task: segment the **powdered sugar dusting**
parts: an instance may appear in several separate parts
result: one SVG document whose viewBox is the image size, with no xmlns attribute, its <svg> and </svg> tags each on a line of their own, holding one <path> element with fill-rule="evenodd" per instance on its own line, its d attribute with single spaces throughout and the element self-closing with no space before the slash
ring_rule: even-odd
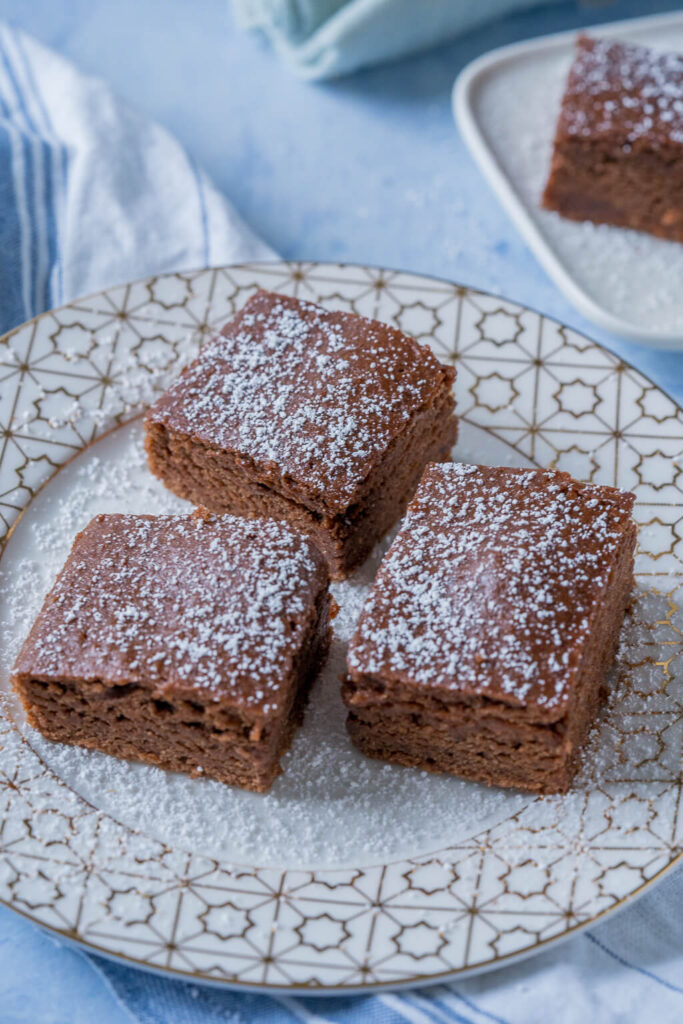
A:
<svg viewBox="0 0 683 1024">
<path fill-rule="evenodd" d="M 583 786 L 566 798 L 533 800 L 514 791 L 491 789 L 451 776 L 435 776 L 368 759 L 353 747 L 347 735 L 340 686 L 347 646 L 390 538 L 386 539 L 354 577 L 330 588 L 339 604 L 330 659 L 315 686 L 303 725 L 283 761 L 284 771 L 268 794 L 254 794 L 207 779 L 197 779 L 78 748 L 51 743 L 29 728 L 27 740 L 59 777 L 103 812 L 100 826 L 106 830 L 109 814 L 144 834 L 155 836 L 177 851 L 190 850 L 237 863 L 303 866 L 376 863 L 381 858 L 436 849 L 476 835 L 495 821 L 505 821 L 525 807 L 539 819 L 557 812 L 564 827 L 574 829 L 573 808 L 584 804 Z M 0 574 L 0 647 L 4 653 L 0 688 L 7 687 L 7 672 L 76 534 L 95 515 L 105 512 L 170 514 L 190 510 L 146 470 L 139 422 L 107 436 L 59 472 L 33 501 L 6 546 Z M 648 745 L 661 727 L 662 713 L 671 713 L 673 679 L 662 692 L 662 669 L 643 661 L 651 630 L 644 623 L 663 622 L 670 608 L 666 596 L 640 595 L 635 617 L 626 619 L 617 705 L 584 763 L 591 790 L 609 778 L 660 778 L 662 753 L 652 759 Z M 509 449 L 487 432 L 464 422 L 459 455 L 475 454 L 499 465 L 509 456 Z M 680 732 L 666 731 L 668 762 L 674 772 L 680 762 Z M 132 830 L 125 839 L 127 854 L 134 857 L 138 835 Z M 528 859 L 527 846 L 519 854 Z"/>
<path fill-rule="evenodd" d="M 350 648 L 350 670 L 384 679 L 398 677 L 425 688 L 445 688 L 471 694 L 481 694 L 513 704 L 560 710 L 568 698 L 569 685 L 581 654 L 581 645 L 590 631 L 630 510 L 630 500 L 610 487 L 574 485 L 565 474 L 552 471 L 489 470 L 460 464 L 430 466 L 409 511 L 402 529 L 378 577 Z"/>
<path fill-rule="evenodd" d="M 527 804 L 529 798 L 510 791 L 490 789 L 450 776 L 432 776 L 366 758 L 352 745 L 345 728 L 346 711 L 339 692 L 348 644 L 380 562 L 390 543 L 387 537 L 353 578 L 330 587 L 341 609 L 333 621 L 334 635 L 329 660 L 315 685 L 303 724 L 283 760 L 283 771 L 268 794 L 255 794 L 208 779 L 197 779 L 75 747 L 51 743 L 34 730 L 26 729 L 31 744 L 60 777 L 102 811 L 179 849 L 190 849 L 239 863 L 308 865 L 372 863 L 386 856 L 436 848 L 479 831 L 487 823 L 501 820 Z M 190 508 L 152 477 L 145 464 L 140 423 L 134 423 L 104 438 L 61 471 L 31 504 L 5 550 L 0 578 L 0 645 L 5 654 L 2 685 L 46 593 L 67 556 L 75 534 L 97 513 L 180 513 Z M 471 428 L 464 426 L 464 443 L 472 444 Z M 493 446 L 493 457 L 499 459 L 506 449 Z M 477 432 L 484 444 L 492 444 L 487 434 Z"/>
<path fill-rule="evenodd" d="M 657 148 L 663 144 L 683 145 L 683 54 L 658 53 L 648 48 L 583 37 L 580 42 L 568 85 L 560 125 L 571 135 L 583 137 L 609 137 L 620 144 L 627 153 L 635 146 Z"/>
<path fill-rule="evenodd" d="M 96 518 L 79 537 L 19 660 L 19 670 L 38 676 L 103 679 L 112 684 L 136 683 L 142 679 L 158 693 L 177 686 L 203 692 L 215 700 L 237 697 L 266 716 L 275 713 L 286 699 L 292 661 L 310 619 L 313 604 L 325 580 L 319 557 L 310 544 L 281 522 L 247 521 L 233 517 L 108 515 Z"/>
<path fill-rule="evenodd" d="M 260 291 L 155 405 L 150 418 L 221 449 L 231 450 L 258 463 L 262 473 L 274 470 L 325 508 L 335 512 L 346 510 L 377 460 L 437 387 L 443 385 L 445 370 L 429 350 L 384 324 L 346 313 L 330 313 L 316 305 Z"/>
<path fill-rule="evenodd" d="M 473 98 L 473 114 L 490 153 L 502 171 L 519 203 L 519 212 L 541 236 L 543 242 L 584 294 L 604 312 L 617 317 L 650 338 L 660 333 L 678 338 L 683 317 L 683 246 L 644 233 L 591 222 L 574 222 L 539 207 L 551 164 L 552 148 L 560 105 L 574 53 L 573 42 L 563 46 L 544 44 L 521 57 L 510 57 L 492 66 L 478 82 Z M 649 29 L 645 42 L 662 49 L 683 49 L 683 29 L 673 26 L 666 29 Z"/>
</svg>

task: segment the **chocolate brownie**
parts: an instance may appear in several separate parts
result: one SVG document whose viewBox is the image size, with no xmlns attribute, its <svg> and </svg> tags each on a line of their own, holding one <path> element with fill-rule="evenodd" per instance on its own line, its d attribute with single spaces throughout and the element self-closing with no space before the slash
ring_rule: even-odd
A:
<svg viewBox="0 0 683 1024">
<path fill-rule="evenodd" d="M 311 542 L 280 522 L 217 517 L 199 510 L 188 516 L 99 515 L 76 538 L 73 548 L 21 651 L 14 668 L 13 683 L 22 700 L 30 723 L 49 739 L 82 746 L 258 791 L 266 791 L 280 770 L 279 761 L 302 717 L 310 686 L 327 652 L 329 641 L 328 573 L 323 558 Z"/>
<path fill-rule="evenodd" d="M 620 627 L 632 585 L 636 528 L 631 518 L 633 495 L 611 487 L 582 484 L 562 472 L 452 465 L 428 466 L 400 531 L 381 566 L 351 642 L 343 696 L 349 709 L 348 728 L 353 740 L 367 755 L 433 771 L 447 771 L 481 782 L 545 793 L 566 791 L 576 768 L 578 753 L 603 698 L 605 677 L 616 652 Z"/>
<path fill-rule="evenodd" d="M 683 241 L 683 55 L 659 53 L 644 47 L 593 39 L 582 35 L 578 43 L 558 121 L 550 175 L 543 198 L 543 205 L 575 220 L 588 220 L 637 229 L 671 240 Z"/>
<path fill-rule="evenodd" d="M 332 578 L 341 579 L 363 562 L 374 545 L 401 515 L 427 462 L 448 457 L 457 433 L 451 389 L 455 370 L 440 363 L 428 348 L 388 325 L 346 312 L 331 312 L 305 301 L 260 291 L 200 354 L 146 415 L 146 445 L 151 469 L 174 492 L 216 512 L 281 519 L 313 538 L 327 559 Z"/>
</svg>

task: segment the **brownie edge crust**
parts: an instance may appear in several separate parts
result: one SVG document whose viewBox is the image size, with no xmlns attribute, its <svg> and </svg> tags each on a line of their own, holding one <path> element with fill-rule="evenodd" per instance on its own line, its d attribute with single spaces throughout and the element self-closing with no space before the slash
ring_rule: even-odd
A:
<svg viewBox="0 0 683 1024">
<path fill-rule="evenodd" d="M 333 579 L 343 579 L 365 560 L 374 545 L 401 516 L 427 462 L 448 459 L 457 434 L 452 388 L 454 369 L 441 364 L 427 347 L 392 327 L 354 314 L 328 311 L 309 302 L 262 291 L 256 293 L 149 410 L 145 420 L 146 446 L 150 468 L 174 493 L 219 513 L 279 519 L 312 538 L 325 557 Z"/>
<path fill-rule="evenodd" d="M 558 118 L 550 173 L 541 204 L 572 220 L 588 220 L 647 232 L 662 238 L 683 243 L 683 55 L 662 53 L 643 47 L 580 36 Z"/>
<path fill-rule="evenodd" d="M 636 528 L 631 518 L 633 495 L 614 488 L 582 484 L 561 472 L 451 465 L 428 466 L 401 530 L 383 562 L 351 642 L 342 694 L 349 711 L 347 728 L 355 744 L 368 756 L 436 772 L 450 772 L 483 783 L 543 793 L 566 792 L 577 767 L 580 751 L 605 694 L 605 676 L 615 656 L 621 623 L 632 589 Z"/>
<path fill-rule="evenodd" d="M 78 537 L 20 652 L 13 673 L 13 685 L 22 701 L 30 724 L 47 738 L 258 791 L 266 791 L 280 770 L 280 760 L 303 717 L 309 689 L 326 657 L 330 640 L 328 574 L 322 557 L 311 543 L 281 523 L 219 517 L 199 511 L 187 516 L 99 515 Z"/>
</svg>

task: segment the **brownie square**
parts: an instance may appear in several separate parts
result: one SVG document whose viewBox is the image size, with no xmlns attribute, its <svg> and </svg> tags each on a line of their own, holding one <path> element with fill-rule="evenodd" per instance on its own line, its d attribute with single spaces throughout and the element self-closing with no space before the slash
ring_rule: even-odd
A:
<svg viewBox="0 0 683 1024">
<path fill-rule="evenodd" d="M 637 229 L 671 240 L 683 241 L 683 55 L 658 53 L 644 47 L 593 39 L 582 35 L 578 40 L 576 54 L 564 96 L 555 137 L 551 169 L 542 204 L 574 220 L 588 220 Z"/>
<path fill-rule="evenodd" d="M 331 312 L 305 301 L 260 291 L 241 310 L 146 414 L 146 446 L 151 469 L 175 493 L 216 512 L 279 518 L 312 537 L 326 558 L 333 579 L 343 578 L 364 561 L 375 544 L 401 515 L 428 461 L 447 458 L 456 436 L 452 391 L 454 369 L 441 365 L 429 349 L 389 326 L 349 313 Z"/>
<path fill-rule="evenodd" d="M 13 684 L 23 702 L 30 723 L 49 739 L 82 746 L 258 791 L 266 791 L 280 770 L 279 761 L 302 717 L 310 686 L 327 652 L 329 641 L 328 573 L 323 558 L 311 542 L 281 523 L 213 516 L 199 510 L 188 516 L 99 515 L 80 533 L 24 644 L 14 668 Z"/>
<path fill-rule="evenodd" d="M 633 495 L 610 487 L 581 484 L 563 472 L 452 465 L 428 466 L 402 527 L 381 566 L 351 642 L 343 696 L 349 709 L 348 728 L 352 739 L 367 755 L 429 770 L 450 772 L 481 782 L 545 793 L 566 791 L 576 768 L 578 753 L 603 698 L 605 677 L 616 652 L 620 627 L 632 586 L 636 528 L 631 518 Z"/>
</svg>

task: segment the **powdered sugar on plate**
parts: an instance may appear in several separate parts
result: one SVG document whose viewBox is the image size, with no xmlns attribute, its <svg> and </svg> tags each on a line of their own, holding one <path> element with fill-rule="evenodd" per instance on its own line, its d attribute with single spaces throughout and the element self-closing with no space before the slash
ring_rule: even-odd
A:
<svg viewBox="0 0 683 1024">
<path fill-rule="evenodd" d="M 660 693 L 660 671 L 641 657 L 640 645 L 649 641 L 648 620 L 666 617 L 667 599 L 645 596 L 662 605 L 635 615 L 625 628 L 622 657 L 631 667 L 613 694 L 612 708 L 605 726 L 595 732 L 577 789 L 564 798 L 533 799 L 516 791 L 492 789 L 449 776 L 437 776 L 368 759 L 353 747 L 346 733 L 340 685 L 348 644 L 390 536 L 352 579 L 331 587 L 341 609 L 334 621 L 334 637 L 329 662 L 314 688 L 304 722 L 283 762 L 284 773 L 266 795 L 253 794 L 206 779 L 196 779 L 74 747 L 51 743 L 27 728 L 28 741 L 48 765 L 69 786 L 105 814 L 170 846 L 236 863 L 296 867 L 360 865 L 437 850 L 466 839 L 526 808 L 525 819 L 542 823 L 556 815 L 568 832 L 579 829 L 585 791 L 626 773 L 645 782 L 680 757 L 680 741 L 672 730 L 666 751 L 651 753 L 652 736 L 672 693 Z M 116 430 L 63 467 L 31 504 L 6 545 L 0 578 L 0 647 L 3 651 L 0 698 L 11 704 L 10 713 L 21 723 L 22 714 L 7 691 L 9 670 L 50 586 L 65 560 L 74 536 L 93 516 L 103 512 L 174 513 L 189 511 L 189 505 L 172 495 L 146 470 L 140 422 Z M 499 465 L 509 459 L 509 448 L 465 422 L 456 454 Z M 635 709 L 639 717 L 636 731 L 629 726 Z M 529 858 L 525 847 L 518 856 Z"/>
<path fill-rule="evenodd" d="M 194 779 L 95 752 L 48 742 L 34 730 L 26 730 L 31 745 L 60 777 L 93 805 L 130 826 L 174 846 L 233 862 L 298 866 L 361 864 L 436 849 L 503 819 L 526 805 L 530 799 L 516 792 L 490 789 L 449 776 L 437 777 L 367 759 L 353 747 L 347 735 L 339 687 L 348 644 L 381 557 L 390 542 L 388 537 L 353 579 L 331 586 L 340 610 L 334 622 L 334 636 L 329 662 L 314 688 L 303 725 L 283 761 L 284 772 L 266 795 L 253 794 L 206 779 Z M 10 540 L 2 561 L 0 639 L 3 650 L 3 690 L 12 664 L 48 589 L 66 558 L 75 534 L 95 515 L 104 512 L 186 512 L 191 507 L 165 490 L 146 468 L 139 421 L 102 439 L 61 470 L 29 507 Z"/>
</svg>

